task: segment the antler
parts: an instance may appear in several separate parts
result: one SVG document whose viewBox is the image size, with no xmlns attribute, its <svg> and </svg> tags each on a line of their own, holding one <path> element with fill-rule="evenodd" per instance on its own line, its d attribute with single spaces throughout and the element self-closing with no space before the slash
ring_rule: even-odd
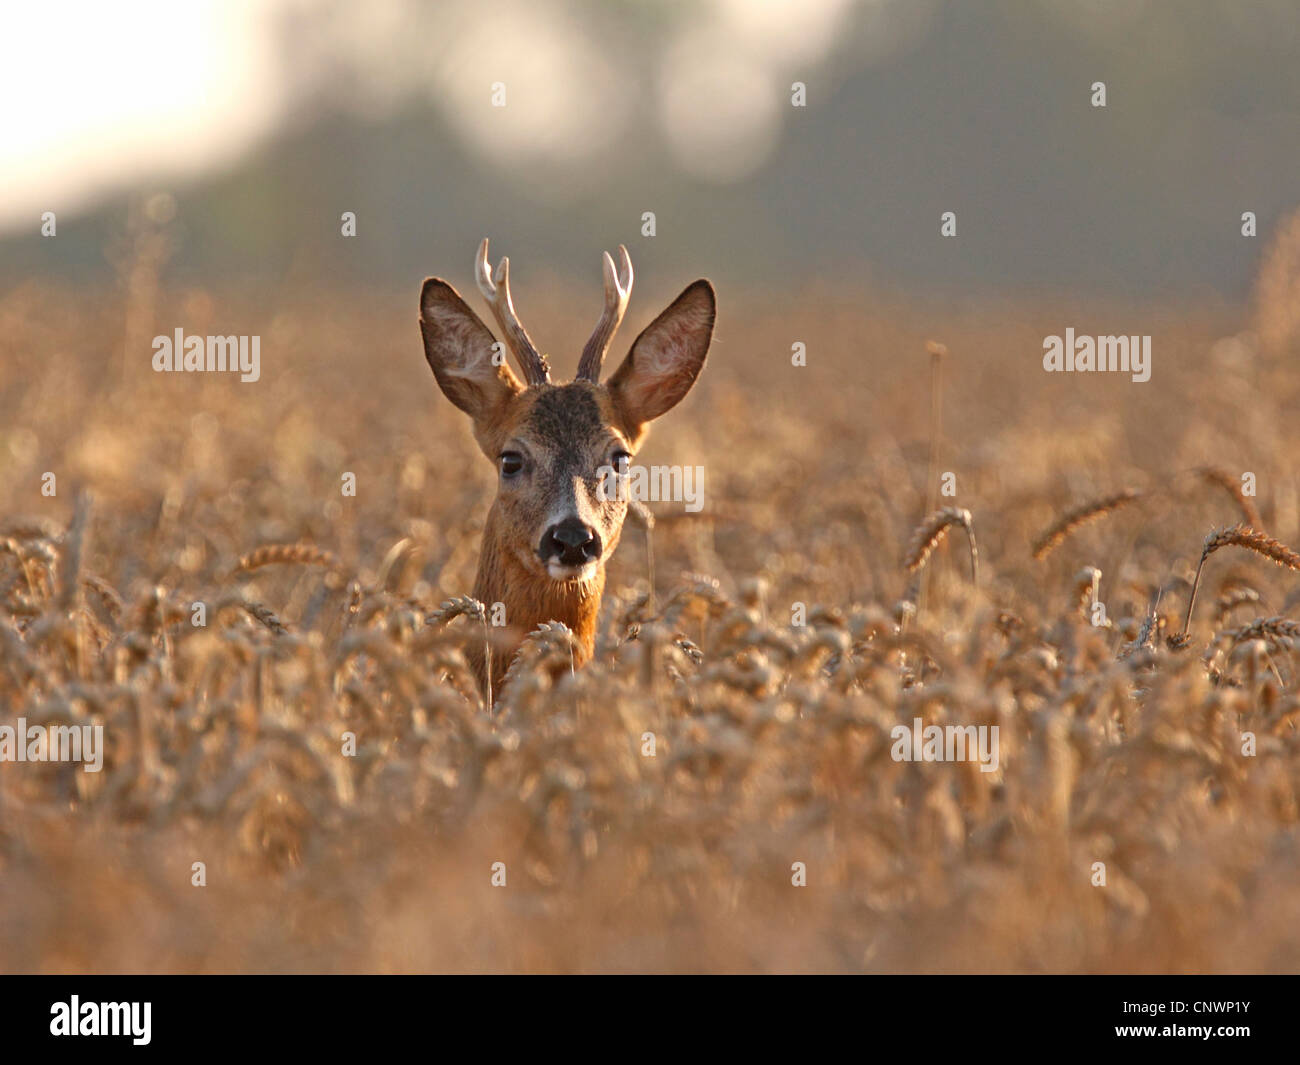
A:
<svg viewBox="0 0 1300 1065">
<path fill-rule="evenodd" d="M 576 379 L 598 382 L 605 354 L 625 314 L 629 300 L 633 282 L 633 273 L 629 255 L 625 246 L 619 245 L 620 260 L 617 272 L 612 258 L 608 252 L 603 253 L 605 305 L 600 318 L 582 353 Z"/>
<path fill-rule="evenodd" d="M 528 385 L 550 383 L 550 371 L 546 358 L 539 353 L 514 311 L 509 287 L 508 258 L 502 257 L 494 276 L 488 262 L 489 238 L 484 238 L 479 248 L 475 263 L 476 280 L 480 291 L 488 303 L 504 335 L 504 339 L 522 368 Z"/>
</svg>

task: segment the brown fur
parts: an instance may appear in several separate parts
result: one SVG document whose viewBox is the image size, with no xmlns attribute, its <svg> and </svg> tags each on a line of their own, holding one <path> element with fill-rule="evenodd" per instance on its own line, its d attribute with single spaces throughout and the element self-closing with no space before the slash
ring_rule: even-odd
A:
<svg viewBox="0 0 1300 1065">
<path fill-rule="evenodd" d="M 473 596 L 485 604 L 503 603 L 508 624 L 503 640 L 494 646 L 491 676 L 493 692 L 498 691 L 514 650 L 525 636 L 546 621 L 561 621 L 573 631 L 579 649 L 574 665 L 583 666 L 594 652 L 597 619 L 605 582 L 603 563 L 591 581 L 556 582 L 548 578 L 538 578 L 514 558 L 509 540 L 511 530 L 490 515 L 484 536 Z M 471 664 L 481 686 L 486 678 L 484 649 L 476 642 L 472 645 Z"/>
</svg>

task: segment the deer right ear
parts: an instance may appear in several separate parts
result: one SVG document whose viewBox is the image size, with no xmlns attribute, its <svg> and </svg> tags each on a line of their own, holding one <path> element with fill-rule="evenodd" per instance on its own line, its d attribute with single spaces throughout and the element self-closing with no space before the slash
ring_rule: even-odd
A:
<svg viewBox="0 0 1300 1065">
<path fill-rule="evenodd" d="M 716 313 L 716 302 L 713 288 L 707 280 L 701 279 L 692 284 L 637 337 L 624 361 L 608 381 L 608 387 L 622 416 L 625 427 L 632 438 L 639 438 L 646 424 L 672 408 L 687 394 L 701 371 L 710 344 Z"/>
<path fill-rule="evenodd" d="M 492 334 L 449 283 L 439 278 L 429 278 L 423 283 L 420 305 L 420 323 L 426 358 L 442 391 L 453 404 L 466 413 L 478 424 L 490 421 L 507 401 L 523 390 L 523 386 L 505 361 L 503 345 L 498 345 Z"/>
</svg>

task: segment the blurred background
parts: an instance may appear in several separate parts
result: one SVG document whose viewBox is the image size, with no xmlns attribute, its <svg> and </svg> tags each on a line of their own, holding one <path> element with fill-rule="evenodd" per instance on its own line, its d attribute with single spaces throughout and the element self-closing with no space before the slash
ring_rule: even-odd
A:
<svg viewBox="0 0 1300 1065">
<path fill-rule="evenodd" d="M 174 218 L 167 278 L 180 283 L 336 278 L 410 287 L 434 271 L 468 283 L 472 250 L 485 233 L 513 257 L 517 278 L 545 270 L 597 277 L 599 249 L 627 241 L 639 270 L 769 284 L 833 277 L 949 294 L 1065 292 L 1188 299 L 1246 297 L 1261 242 L 1241 239 L 1241 212 L 1254 210 L 1263 237 L 1296 202 L 1300 164 L 1300 81 L 1294 74 L 1300 7 L 1286 0 L 1239 3 L 1124 0 L 945 3 L 938 0 L 708 0 L 700 3 L 575 0 L 372 0 L 364 5 L 335 0 L 134 0 L 110 6 L 51 0 L 6 5 L 0 84 L 0 285 L 40 276 L 82 281 L 113 271 L 110 250 L 133 202 Z M 957 213 L 957 238 L 940 238 L 940 214 Z M 57 214 L 58 239 L 41 239 L 41 214 Z M 342 212 L 356 212 L 357 238 L 340 238 Z M 1107 83 L 1107 107 L 1090 106 L 1094 81 Z M 806 83 L 807 107 L 791 106 L 793 82 Z M 641 216 L 654 211 L 658 236 L 641 236 Z M 505 107 L 493 106 L 493 84 L 505 84 Z"/>
</svg>

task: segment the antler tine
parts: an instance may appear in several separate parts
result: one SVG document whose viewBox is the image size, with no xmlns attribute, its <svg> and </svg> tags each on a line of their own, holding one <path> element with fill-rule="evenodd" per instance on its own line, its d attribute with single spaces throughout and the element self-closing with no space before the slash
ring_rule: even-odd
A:
<svg viewBox="0 0 1300 1065">
<path fill-rule="evenodd" d="M 478 287 L 491 309 L 504 335 L 504 339 L 523 371 L 529 385 L 550 383 L 549 367 L 544 356 L 540 354 L 515 313 L 509 287 L 509 266 L 507 256 L 501 259 L 494 276 L 488 261 L 489 240 L 485 237 L 479 247 L 475 262 L 475 276 Z"/>
<path fill-rule="evenodd" d="M 496 296 L 495 286 L 492 281 L 491 270 L 488 260 L 489 239 L 485 237 L 481 242 L 475 260 L 475 274 L 477 285 L 481 293 L 490 305 L 494 304 Z"/>
<path fill-rule="evenodd" d="M 633 273 L 630 258 L 625 245 L 620 245 L 618 268 L 608 252 L 603 253 L 604 288 L 605 304 L 600 318 L 583 351 L 578 368 L 577 378 L 594 382 L 598 382 L 606 352 L 626 312 L 633 283 Z"/>
</svg>

